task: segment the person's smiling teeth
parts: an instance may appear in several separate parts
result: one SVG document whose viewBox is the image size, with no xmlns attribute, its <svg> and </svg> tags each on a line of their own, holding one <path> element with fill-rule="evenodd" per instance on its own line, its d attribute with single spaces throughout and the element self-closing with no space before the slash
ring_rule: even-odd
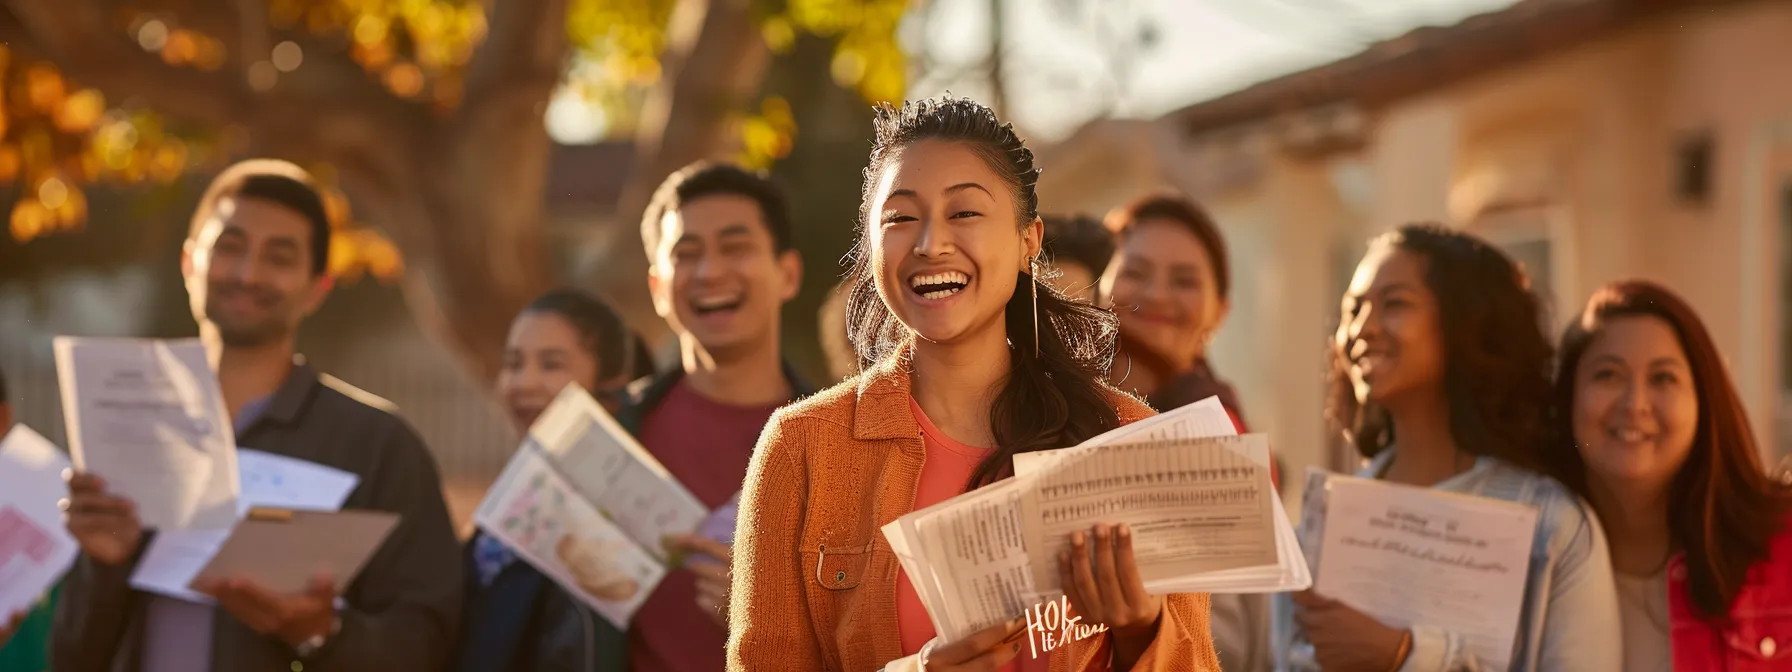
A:
<svg viewBox="0 0 1792 672">
<path fill-rule="evenodd" d="M 735 308 L 741 303 L 741 297 L 737 295 L 729 295 L 725 296 L 709 296 L 692 298 L 691 304 L 698 312 L 704 313 Z"/>
<path fill-rule="evenodd" d="M 931 299 L 942 299 L 953 295 L 964 289 L 968 284 L 970 277 L 965 273 L 953 271 L 916 275 L 911 278 L 911 289 L 924 298 Z"/>
<path fill-rule="evenodd" d="M 1648 434 L 1639 429 L 1629 428 L 1612 429 L 1612 434 L 1621 441 L 1628 443 L 1639 443 L 1648 439 Z"/>
</svg>

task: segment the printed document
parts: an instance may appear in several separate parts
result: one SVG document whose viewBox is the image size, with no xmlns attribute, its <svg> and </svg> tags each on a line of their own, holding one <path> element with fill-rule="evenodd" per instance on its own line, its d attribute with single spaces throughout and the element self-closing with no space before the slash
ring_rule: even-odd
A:
<svg viewBox="0 0 1792 672">
<path fill-rule="evenodd" d="M 1098 446 L 1036 470 L 1021 500 L 1022 514 L 1028 522 L 1026 542 L 1031 554 L 1035 586 L 1047 596 L 1062 593 L 1058 555 L 1069 550 L 1073 532 L 1086 532 L 1097 522 L 1131 526 L 1135 559 L 1148 589 L 1200 573 L 1276 565 L 1278 559 L 1273 501 L 1276 497 L 1267 469 L 1261 465 L 1269 460 L 1266 435 L 1254 435 Z"/>
<path fill-rule="evenodd" d="M 1019 500 L 1024 484 L 1016 479 L 1008 479 L 912 513 L 882 528 L 928 611 L 937 633 L 949 642 L 1020 615 L 1029 606 L 1036 591 L 1027 554 Z"/>
<path fill-rule="evenodd" d="M 1421 623 L 1461 634 L 1476 657 L 1491 669 L 1507 668 L 1515 639 L 1538 516 L 1536 509 L 1516 503 L 1332 474 L 1325 482 L 1323 529 L 1316 591 L 1341 601 L 1397 629 Z"/>
<path fill-rule="evenodd" d="M 56 337 L 54 350 L 73 467 L 102 476 L 111 493 L 133 500 L 144 527 L 158 529 L 225 529 L 235 521 L 239 489 L 234 433 L 214 371 L 198 339 L 162 340 Z"/>
<path fill-rule="evenodd" d="M 1134 548 L 1147 589 L 1156 595 L 1178 592 L 1270 592 L 1304 589 L 1312 584 L 1308 567 L 1270 480 L 1267 437 L 1258 434 L 1241 438 L 1215 398 L 1101 435 L 1076 448 L 1015 455 L 1016 476 L 898 518 L 882 530 L 941 636 L 949 641 L 1022 614 L 1031 606 L 1061 597 L 1056 556 L 1074 530 L 1088 530 L 1097 522 L 1130 524 L 1134 531 Z"/>
<path fill-rule="evenodd" d="M 48 592 L 72 565 L 78 553 L 78 544 L 66 530 L 59 501 L 66 497 L 67 489 L 61 473 L 71 465 L 58 448 L 26 425 L 14 425 L 0 441 L 0 622 L 15 612 L 27 610 Z"/>
<path fill-rule="evenodd" d="M 623 630 L 666 573 L 666 565 L 583 497 L 582 493 L 556 471 L 545 453 L 531 440 L 518 450 L 475 513 L 476 524 L 617 627 Z"/>
<path fill-rule="evenodd" d="M 1200 573 L 1174 581 L 1147 582 L 1147 587 L 1154 593 L 1196 592 L 1215 593 L 1266 593 L 1304 590 L 1312 586 L 1311 565 L 1302 552 L 1297 535 L 1280 496 L 1270 498 L 1276 543 L 1276 561 L 1270 565 Z M 1035 452 L 1015 456 L 1014 467 L 1017 475 L 1027 475 L 1056 460 L 1064 459 L 1097 446 L 1114 445 L 1136 441 L 1167 441 L 1236 436 L 1236 427 L 1216 396 L 1115 429 L 1087 441 L 1076 449 Z M 1267 451 L 1245 451 L 1245 456 L 1266 470 L 1270 469 L 1271 462 Z"/>
<path fill-rule="evenodd" d="M 530 429 L 529 437 L 576 492 L 655 558 L 666 563 L 670 554 L 660 541 L 668 535 L 694 533 L 711 512 L 577 384 L 567 385 Z"/>
<path fill-rule="evenodd" d="M 304 460 L 248 449 L 238 449 L 237 453 L 241 490 L 239 518 L 253 507 L 271 507 L 296 510 L 337 511 L 358 485 L 358 475 Z M 233 528 L 200 530 L 165 530 L 154 535 L 131 577 L 133 588 L 208 605 L 213 599 L 188 588 L 194 577 L 216 555 L 233 532 Z"/>
</svg>

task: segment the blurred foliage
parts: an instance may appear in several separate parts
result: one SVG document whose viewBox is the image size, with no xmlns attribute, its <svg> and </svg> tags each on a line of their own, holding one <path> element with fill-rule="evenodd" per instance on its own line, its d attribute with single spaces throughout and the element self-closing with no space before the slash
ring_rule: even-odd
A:
<svg viewBox="0 0 1792 672">
<path fill-rule="evenodd" d="M 16 184 L 20 195 L 11 208 L 10 233 L 15 242 L 81 227 L 87 216 L 83 187 L 96 184 L 168 184 L 188 170 L 215 169 L 248 146 L 247 132 L 240 128 L 171 129 L 153 110 L 115 106 L 99 92 L 65 80 L 52 62 L 18 57 L 0 45 L 0 184 Z M 309 49 L 346 55 L 395 96 L 446 114 L 462 102 L 464 68 L 487 33 L 486 5 L 478 0 L 266 0 L 271 27 L 284 38 L 268 54 L 237 55 L 247 66 L 247 84 L 258 91 L 272 88 L 282 74 L 303 67 Z M 565 84 L 604 112 L 613 138 L 633 134 L 643 99 L 664 74 L 660 59 L 668 44 L 667 27 L 677 0 L 572 0 L 565 26 L 581 66 L 569 68 Z M 909 0 L 787 0 L 765 3 L 759 22 L 765 41 L 775 54 L 786 54 L 800 32 L 835 40 L 830 70 L 836 82 L 870 101 L 900 100 L 906 84 L 906 66 L 895 32 Z M 174 66 L 214 72 L 230 61 L 224 42 L 180 24 L 178 17 L 144 12 L 121 12 L 118 25 L 146 52 Z M 346 200 L 333 187 L 327 197 L 338 232 L 331 250 L 333 273 L 352 280 L 365 273 L 381 279 L 397 278 L 405 266 L 394 244 L 376 231 L 354 223 Z M 733 124 L 740 140 L 740 162 L 763 168 L 788 155 L 798 133 L 789 101 L 772 95 Z M 325 184 L 335 184 L 329 166 L 311 166 Z M 232 11 L 227 3 L 217 3 L 218 11 Z"/>
</svg>

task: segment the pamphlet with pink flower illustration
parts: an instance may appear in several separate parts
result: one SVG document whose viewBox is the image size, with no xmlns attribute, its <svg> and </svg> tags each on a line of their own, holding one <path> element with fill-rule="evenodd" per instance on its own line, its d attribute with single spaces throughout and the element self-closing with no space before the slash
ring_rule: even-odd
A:
<svg viewBox="0 0 1792 672">
<path fill-rule="evenodd" d="M 59 501 L 66 497 L 67 489 L 61 474 L 70 464 L 62 451 L 25 425 L 19 424 L 0 437 L 0 622 L 13 613 L 28 610 L 51 589 L 75 561 L 79 546 L 64 528 Z"/>
</svg>

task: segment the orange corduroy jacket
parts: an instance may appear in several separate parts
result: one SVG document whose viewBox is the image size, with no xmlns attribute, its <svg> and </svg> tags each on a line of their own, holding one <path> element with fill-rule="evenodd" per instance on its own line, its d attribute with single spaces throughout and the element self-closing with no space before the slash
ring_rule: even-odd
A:
<svg viewBox="0 0 1792 672">
<path fill-rule="evenodd" d="M 727 657 L 730 672 L 827 670 L 845 672 L 868 672 L 904 657 L 898 633 L 896 593 L 900 564 L 879 528 L 911 511 L 925 455 L 922 433 L 909 408 L 910 386 L 906 360 L 896 357 L 841 384 L 779 411 L 769 422 L 750 465 L 741 501 L 732 570 L 731 623 Z M 1208 594 L 1167 595 L 1157 637 L 1133 669 L 1163 672 L 1193 672 L 1219 669 L 1210 635 Z M 1110 638 L 1104 635 L 1071 643 L 1050 653 L 1052 672 L 1105 670 L 1111 662 Z M 1111 398 L 1123 425 L 1154 414 L 1141 402 L 1115 390 Z"/>
</svg>

